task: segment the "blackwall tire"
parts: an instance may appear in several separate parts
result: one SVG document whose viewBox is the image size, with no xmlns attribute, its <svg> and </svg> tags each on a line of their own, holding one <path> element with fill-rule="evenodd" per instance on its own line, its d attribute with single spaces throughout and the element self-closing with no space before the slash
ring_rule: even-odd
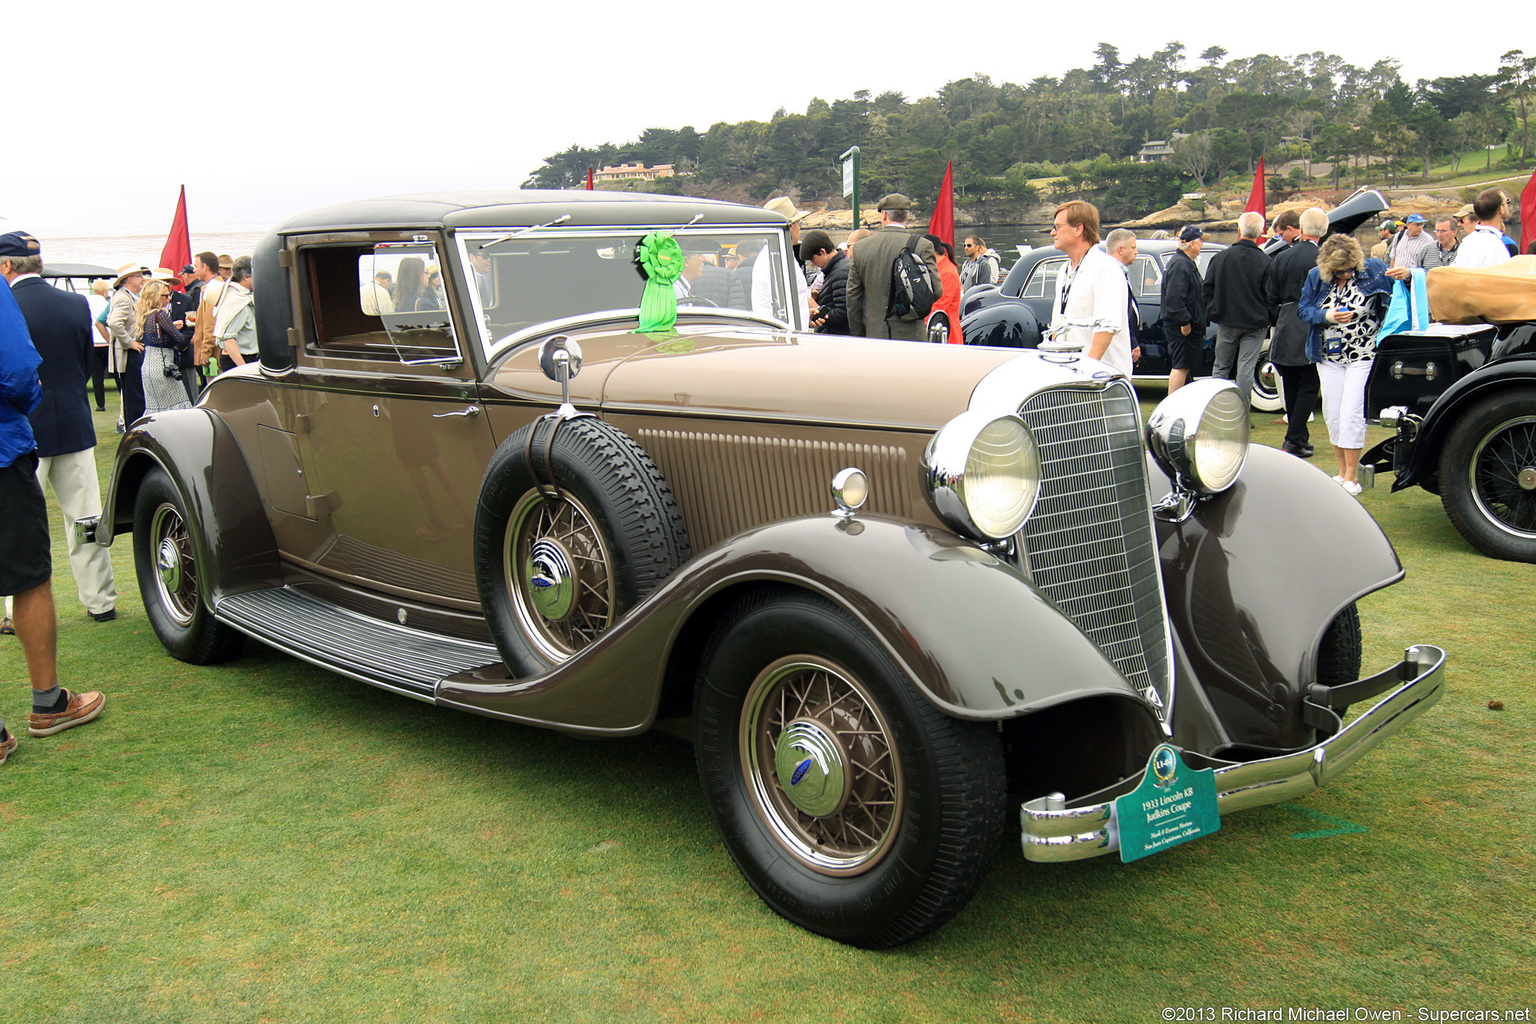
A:
<svg viewBox="0 0 1536 1024">
<path fill-rule="evenodd" d="M 168 652 L 179 660 L 201 665 L 224 662 L 238 653 L 245 636 L 217 619 L 202 600 L 198 583 L 205 568 L 200 564 L 195 539 L 188 524 L 185 502 L 164 469 L 155 468 L 145 477 L 135 498 L 133 540 L 135 564 L 143 604 L 154 631 Z"/>
<path fill-rule="evenodd" d="M 1361 625 L 1357 607 L 1353 602 L 1336 616 L 1329 626 L 1320 642 L 1316 670 L 1316 680 L 1318 684 L 1331 687 L 1357 680 L 1361 677 L 1362 653 L 1363 649 Z M 1335 709 L 1341 719 L 1347 714 L 1348 706 Z M 1330 732 L 1319 735 L 1318 740 L 1326 739 Z"/>
<path fill-rule="evenodd" d="M 592 417 L 580 417 L 568 420 L 540 420 L 511 435 L 498 448 L 483 477 L 476 517 L 474 545 L 477 581 L 488 626 L 507 666 L 518 676 L 539 673 L 572 656 L 597 639 L 689 557 L 689 543 L 677 505 L 659 470 L 637 443 L 621 431 Z"/>
<path fill-rule="evenodd" d="M 964 907 L 981 883 L 996 856 L 1004 830 L 1006 789 L 1000 738 L 995 725 L 951 719 L 918 694 L 879 644 L 842 611 L 818 596 L 794 591 L 766 591 L 744 600 L 725 617 L 705 650 L 695 704 L 695 749 L 705 796 L 725 844 L 750 886 L 776 912 L 807 929 L 855 946 L 880 949 L 913 940 L 941 926 Z"/>
<path fill-rule="evenodd" d="M 1442 446 L 1439 467 L 1439 486 L 1442 503 L 1451 522 L 1467 541 L 1488 557 L 1536 563 L 1536 388 L 1519 388 L 1493 393 L 1470 405 L 1458 418 Z"/>
</svg>

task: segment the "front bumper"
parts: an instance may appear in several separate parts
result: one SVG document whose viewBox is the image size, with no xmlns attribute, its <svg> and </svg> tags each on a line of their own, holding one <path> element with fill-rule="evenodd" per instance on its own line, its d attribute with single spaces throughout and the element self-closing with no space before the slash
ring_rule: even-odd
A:
<svg viewBox="0 0 1536 1024">
<path fill-rule="evenodd" d="M 1420 645 L 1406 649 L 1404 661 L 1372 677 L 1336 687 L 1312 686 L 1303 707 L 1309 724 L 1326 727 L 1338 722 L 1333 710 L 1391 690 L 1378 703 L 1327 739 L 1311 748 L 1267 759 L 1240 763 L 1213 762 L 1219 811 L 1223 816 L 1240 810 L 1293 799 L 1327 783 L 1384 740 L 1412 721 L 1440 698 L 1444 684 L 1445 652 L 1436 646 Z M 1062 862 L 1086 859 L 1120 850 L 1114 799 L 1071 808 L 1060 793 L 1025 802 L 1021 810 L 1022 842 L 1025 859 L 1040 862 Z M 1141 774 L 1122 783 L 1127 793 L 1141 782 Z M 1205 759 L 1189 758 L 1192 767 L 1205 767 Z"/>
</svg>

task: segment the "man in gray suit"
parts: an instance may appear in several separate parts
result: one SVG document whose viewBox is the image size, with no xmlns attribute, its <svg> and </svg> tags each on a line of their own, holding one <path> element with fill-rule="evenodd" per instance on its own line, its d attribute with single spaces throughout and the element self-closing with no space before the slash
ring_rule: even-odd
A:
<svg viewBox="0 0 1536 1024">
<path fill-rule="evenodd" d="M 850 257 L 851 264 L 846 291 L 850 335 L 915 341 L 926 340 L 925 319 L 907 321 L 887 316 L 892 268 L 896 258 L 911 236 L 906 226 L 910 210 L 910 200 L 902 194 L 890 194 L 880 200 L 878 206 L 883 228 L 860 241 Z M 938 276 L 935 252 L 931 242 L 919 236 L 914 253 L 928 268 L 936 299 L 942 296 L 942 284 Z"/>
</svg>

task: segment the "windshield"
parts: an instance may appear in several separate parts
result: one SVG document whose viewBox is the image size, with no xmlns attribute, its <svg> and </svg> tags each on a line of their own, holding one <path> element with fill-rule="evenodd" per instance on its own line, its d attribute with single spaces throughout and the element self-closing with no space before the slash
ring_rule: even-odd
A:
<svg viewBox="0 0 1536 1024">
<path fill-rule="evenodd" d="M 520 234 L 514 229 L 459 234 L 457 239 L 484 351 L 488 354 L 525 328 L 593 312 L 638 310 L 646 282 L 633 257 L 646 228 L 592 231 L 552 230 Z M 685 255 L 683 275 L 674 285 L 679 311 L 720 309 L 744 312 L 798 326 L 800 319 L 786 300 L 788 272 L 782 231 L 717 228 L 673 231 Z"/>
</svg>

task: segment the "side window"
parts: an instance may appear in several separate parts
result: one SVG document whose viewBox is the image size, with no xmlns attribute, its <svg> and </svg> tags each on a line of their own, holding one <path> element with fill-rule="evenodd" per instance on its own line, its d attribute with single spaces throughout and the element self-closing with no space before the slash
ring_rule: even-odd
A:
<svg viewBox="0 0 1536 1024">
<path fill-rule="evenodd" d="M 1197 266 L 1203 279 L 1209 267 L 1211 261 L 1219 250 L 1226 246 L 1214 247 L 1204 247 L 1197 260 Z"/>
<path fill-rule="evenodd" d="M 307 346 L 312 353 L 323 356 L 414 363 L 459 359 L 434 246 L 422 243 L 387 243 L 379 245 L 318 246 L 299 249 L 310 296 L 312 335 Z"/>
<path fill-rule="evenodd" d="M 1021 296 L 1037 298 L 1054 296 L 1057 276 L 1064 261 L 1063 259 L 1043 260 L 1032 272 L 1021 292 Z"/>
<path fill-rule="evenodd" d="M 1160 299 L 1161 271 L 1158 261 L 1148 256 L 1139 256 L 1132 267 L 1130 277 L 1138 299 Z"/>
</svg>

